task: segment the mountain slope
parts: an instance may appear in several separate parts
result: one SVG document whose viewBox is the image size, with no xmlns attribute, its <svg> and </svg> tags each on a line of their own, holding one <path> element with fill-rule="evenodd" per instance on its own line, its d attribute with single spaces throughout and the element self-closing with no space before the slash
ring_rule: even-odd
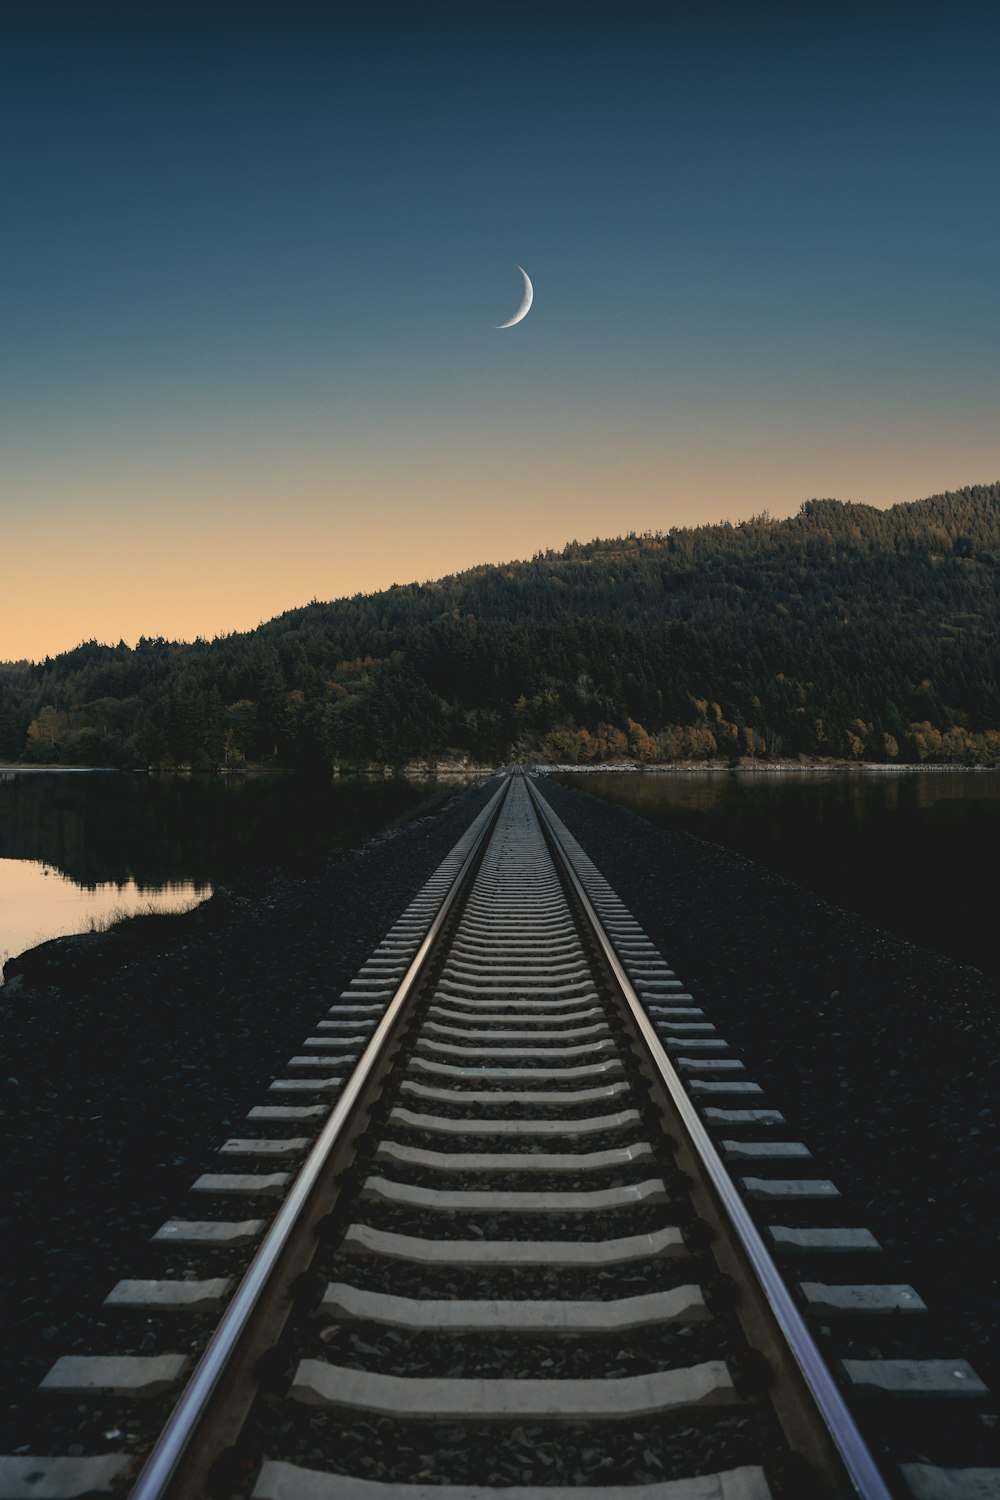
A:
<svg viewBox="0 0 1000 1500">
<path fill-rule="evenodd" d="M 1000 760 L 1000 674 L 998 670 L 1000 483 L 881 509 L 831 500 L 808 501 L 795 516 L 580 543 L 520 563 L 479 567 L 449 578 L 294 610 L 248 633 L 187 645 L 145 640 L 134 650 L 88 643 L 45 663 L 0 666 L 0 756 L 75 763 L 211 765 L 272 758 L 283 764 L 316 767 L 373 760 L 391 763 L 456 751 L 492 761 L 538 750 L 554 759 L 735 757 L 740 754 L 946 761 Z"/>
</svg>

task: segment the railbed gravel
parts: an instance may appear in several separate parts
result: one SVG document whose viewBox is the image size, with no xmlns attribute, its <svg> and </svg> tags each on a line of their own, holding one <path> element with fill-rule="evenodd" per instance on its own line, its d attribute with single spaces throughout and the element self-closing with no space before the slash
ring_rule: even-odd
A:
<svg viewBox="0 0 1000 1500">
<path fill-rule="evenodd" d="M 303 1411 L 289 1416 L 288 1407 L 273 1408 L 273 1424 L 261 1423 L 253 1435 L 261 1452 L 282 1452 L 303 1466 L 387 1481 L 495 1485 L 636 1484 L 686 1476 L 692 1472 L 691 1452 L 698 1453 L 704 1470 L 780 1460 L 781 1439 L 760 1422 L 759 1412 L 701 1419 L 688 1414 L 669 1420 L 611 1424 L 606 1428 L 536 1423 L 515 1426 L 429 1423 L 416 1424 L 360 1419 L 339 1419 L 332 1414 Z"/>
<path fill-rule="evenodd" d="M 803 1140 L 813 1153 L 817 1174 L 831 1177 L 842 1193 L 840 1221 L 869 1227 L 885 1249 L 878 1279 L 911 1282 L 928 1305 L 926 1353 L 967 1357 L 995 1394 L 1000 1393 L 1000 1263 L 996 1242 L 1000 1139 L 1000 988 L 980 971 L 905 941 L 730 850 L 680 831 L 665 829 L 585 791 L 544 778 L 543 793 L 748 1070 L 765 1091 L 764 1103 L 783 1112 L 787 1138 Z M 852 1268 L 841 1257 L 830 1263 L 830 1281 L 852 1280 Z M 859 1280 L 872 1279 L 871 1261 L 857 1267 Z M 927 880 L 947 879 L 947 871 L 927 870 Z M 757 1211 L 761 1222 L 780 1220 Z"/>
<path fill-rule="evenodd" d="M 7 968 L 15 983 L 0 992 L 10 1077 L 4 1104 L 14 1149 L 7 1203 L 14 1245 L 9 1276 L 2 1451 L 13 1451 L 36 1426 L 38 1403 L 25 1397 L 57 1354 L 96 1348 L 92 1320 L 140 1345 L 162 1321 L 100 1312 L 100 1300 L 120 1276 L 172 1274 L 147 1240 L 166 1216 L 190 1213 L 186 1190 L 198 1172 L 220 1169 L 214 1150 L 228 1134 L 250 1135 L 244 1116 L 346 983 L 490 794 L 483 787 L 449 803 L 442 811 L 335 859 L 323 876 L 298 881 L 282 875 L 163 925 L 162 941 L 129 948 L 116 933 L 43 945 Z M 937 1353 L 965 1354 L 996 1388 L 998 1371 L 992 1340 L 998 1306 L 994 1245 L 1000 994 L 980 973 L 903 942 L 724 848 L 657 828 L 625 810 L 548 782 L 547 796 L 713 1021 L 844 1194 L 842 1202 L 885 1244 L 894 1279 L 911 1279 L 932 1307 Z M 690 1471 L 672 1456 L 702 1429 L 699 1418 L 616 1425 L 600 1433 L 534 1424 L 511 1429 L 400 1425 L 383 1422 L 284 1409 L 265 1401 L 256 1420 L 278 1425 L 288 1443 L 261 1429 L 262 1445 L 316 1468 L 332 1465 L 316 1435 L 335 1431 L 342 1470 L 382 1479 L 497 1483 L 644 1482 Z M 661 1262 L 645 1271 L 531 1273 L 518 1295 L 626 1296 L 696 1279 L 697 1258 Z M 440 1295 L 436 1271 L 325 1253 L 331 1276 L 405 1295 Z M 111 1400 L 78 1415 L 78 1442 L 84 1452 L 107 1430 L 138 1446 L 168 1403 L 153 1401 L 140 1417 Z M 728 1463 L 775 1461 L 779 1442 L 757 1436 L 757 1417 L 726 1417 Z M 441 1236 L 438 1218 L 366 1202 L 364 1220 L 403 1232 Z M 671 1204 L 607 1216 L 602 1234 L 636 1233 L 678 1220 Z M 449 1270 L 450 1295 L 505 1295 L 513 1275 Z M 526 1237 L 589 1239 L 587 1216 L 564 1215 L 536 1229 L 527 1215 L 517 1225 Z M 251 1252 L 230 1249 L 197 1256 L 198 1275 L 238 1275 Z M 226 1205 L 206 1197 L 199 1218 L 271 1217 L 275 1203 Z M 466 1215 L 452 1238 L 508 1235 L 509 1224 Z M 202 1317 L 179 1328 L 173 1347 L 195 1346 L 211 1321 Z M 859 1320 L 856 1336 L 845 1328 L 846 1350 L 868 1355 L 872 1336 Z M 321 1317 L 312 1323 L 313 1347 L 331 1356 Z M 853 1279 L 854 1269 L 837 1257 L 828 1280 Z M 194 1267 L 179 1249 L 169 1256 L 174 1275 Z M 404 1102 L 415 1111 L 439 1107 L 414 1095 Z M 368 1344 L 359 1324 L 337 1333 Z M 906 1346 L 905 1326 L 882 1352 Z M 724 1461 L 706 1437 L 706 1461 Z M 490 1117 L 518 1117 L 518 1107 L 503 1107 Z"/>
<path fill-rule="evenodd" d="M 331 1324 L 312 1334 L 303 1331 L 295 1345 L 297 1357 L 324 1360 L 337 1365 L 380 1373 L 401 1373 L 415 1378 L 447 1377 L 589 1379 L 635 1375 L 681 1368 L 712 1359 L 725 1358 L 746 1346 L 737 1327 L 723 1332 L 717 1320 L 710 1324 L 672 1327 L 655 1333 L 617 1334 L 612 1337 L 560 1337 L 547 1340 L 525 1336 L 488 1336 L 412 1333 L 403 1334 L 372 1324 Z"/>
<path fill-rule="evenodd" d="M 149 1238 L 168 1216 L 194 1217 L 187 1191 L 199 1172 L 224 1170 L 215 1151 L 229 1135 L 243 1135 L 247 1110 L 264 1101 L 271 1083 L 494 791 L 495 783 L 451 796 L 440 809 L 333 856 L 321 874 L 299 877 L 280 871 L 224 892 L 182 917 L 138 919 L 108 933 L 53 940 L 8 962 L 0 997 L 4 1053 L 0 1098 L 7 1149 L 2 1196 L 4 1361 L 0 1361 L 0 1452 L 14 1452 L 35 1425 L 36 1385 L 59 1354 L 87 1348 L 90 1320 L 115 1321 L 99 1304 L 118 1278 L 162 1274 Z M 227 1204 L 205 1195 L 198 1218 L 272 1218 L 274 1200 Z M 211 1258 L 209 1274 L 238 1274 L 252 1252 L 235 1250 Z"/>
<path fill-rule="evenodd" d="M 671 1204 L 610 1210 L 599 1213 L 600 1229 L 598 1234 L 594 1213 L 578 1214 L 552 1212 L 543 1216 L 535 1214 L 518 1214 L 515 1231 L 510 1214 L 464 1213 L 460 1216 L 440 1213 L 427 1214 L 373 1200 L 365 1200 L 363 1221 L 378 1229 L 440 1241 L 476 1239 L 491 1241 L 504 1239 L 585 1242 L 598 1238 L 615 1239 L 648 1233 L 680 1222 L 681 1214 Z"/>
<path fill-rule="evenodd" d="M 699 1257 L 647 1259 L 630 1266 L 610 1268 L 475 1268 L 451 1267 L 433 1270 L 421 1265 L 369 1256 L 335 1254 L 319 1262 L 328 1281 L 346 1282 L 360 1289 L 416 1298 L 437 1297 L 464 1299 L 607 1300 L 667 1290 L 690 1283 L 701 1284 L 714 1274 L 714 1268 Z"/>
</svg>

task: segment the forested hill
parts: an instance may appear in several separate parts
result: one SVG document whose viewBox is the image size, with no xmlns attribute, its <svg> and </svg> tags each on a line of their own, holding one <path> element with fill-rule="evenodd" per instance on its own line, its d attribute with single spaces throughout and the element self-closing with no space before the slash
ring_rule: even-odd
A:
<svg viewBox="0 0 1000 1500">
<path fill-rule="evenodd" d="M 0 759 L 77 764 L 204 766 L 261 762 L 312 768 L 462 755 L 495 763 L 519 754 L 569 760 L 830 756 L 883 761 L 1000 761 L 1000 694 L 998 669 L 1000 482 L 883 509 L 814 499 L 787 521 L 760 516 L 741 522 L 570 545 L 522 563 L 481 567 L 435 582 L 296 609 L 245 634 L 187 644 L 145 639 L 134 649 L 89 643 L 41 664 L 0 665 Z"/>
</svg>

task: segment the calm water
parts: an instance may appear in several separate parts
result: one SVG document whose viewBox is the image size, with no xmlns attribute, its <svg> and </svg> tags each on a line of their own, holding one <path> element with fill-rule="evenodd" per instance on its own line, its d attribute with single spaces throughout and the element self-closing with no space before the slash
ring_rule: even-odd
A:
<svg viewBox="0 0 1000 1500">
<path fill-rule="evenodd" d="M 441 794 L 441 783 L 392 780 L 317 782 L 291 776 L 162 778 L 97 772 L 45 772 L 0 769 L 0 960 L 59 933 L 82 931 L 123 910 L 188 906 L 208 896 L 214 887 L 281 866 L 293 873 L 309 873 L 338 845 L 360 841 L 396 821 L 428 809 Z M 996 881 L 990 876 L 1000 838 L 1000 772 L 891 774 L 687 772 L 679 774 L 599 773 L 558 778 L 571 786 L 632 807 L 643 816 L 729 846 L 914 942 L 937 949 L 1000 978 L 1000 954 L 995 943 Z"/>
<path fill-rule="evenodd" d="M 282 866 L 292 874 L 310 873 L 336 846 L 359 842 L 395 822 L 429 808 L 443 795 L 441 783 L 394 779 L 317 782 L 292 776 L 167 778 L 100 772 L 40 771 L 0 768 L 0 962 L 50 937 L 85 930 L 118 914 L 151 908 L 185 909 L 210 895 L 214 887 Z"/>
<path fill-rule="evenodd" d="M 649 819 L 734 849 L 914 943 L 937 950 L 1000 979 L 1000 958 L 995 935 L 997 917 L 996 852 L 1000 838 L 1000 772 L 942 772 L 917 773 L 752 772 L 594 773 L 556 778 L 565 784 L 627 806 Z"/>
</svg>

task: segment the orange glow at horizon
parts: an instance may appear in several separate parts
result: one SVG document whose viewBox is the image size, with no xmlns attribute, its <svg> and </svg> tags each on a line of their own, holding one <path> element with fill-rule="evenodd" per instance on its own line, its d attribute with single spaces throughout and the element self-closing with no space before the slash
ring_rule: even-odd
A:
<svg viewBox="0 0 1000 1500">
<path fill-rule="evenodd" d="M 277 461 L 195 465 L 143 472 L 135 454 L 128 466 L 36 471 L 3 529 L 4 576 L 0 604 L 0 660 L 43 659 L 90 639 L 133 644 L 141 636 L 186 640 L 244 631 L 315 598 L 323 601 L 436 578 L 481 564 L 517 560 L 577 540 L 743 519 L 766 508 L 774 517 L 791 516 L 808 497 L 831 497 L 882 506 L 997 478 L 1000 454 L 993 438 L 955 433 L 947 446 L 915 433 L 902 461 L 891 435 L 846 450 L 803 431 L 779 450 L 749 423 L 722 442 L 707 429 L 690 431 L 651 456 L 619 429 L 610 437 L 580 430 L 560 448 L 529 441 L 521 454 L 469 441 L 439 457 L 430 442 L 381 453 L 344 455 L 337 471 L 325 456 L 301 456 L 285 475 Z"/>
<path fill-rule="evenodd" d="M 1000 286 L 995 263 L 993 76 L 1000 10 L 971 6 L 968 23 L 904 28 L 889 8 L 787 19 L 784 7 L 731 7 L 724 27 L 702 7 L 639 7 L 627 24 L 564 25 L 561 15 L 532 14 L 532 45 L 518 63 L 517 98 L 491 13 L 394 7 L 389 47 L 384 16 L 367 8 L 251 6 L 199 6 L 196 44 L 166 6 L 96 6 L 7 6 L 1 62 L 7 136 L 19 144 L 6 163 L 0 367 L 0 661 L 53 656 L 87 640 L 191 639 L 248 630 L 286 610 L 614 535 L 794 513 L 811 497 L 886 506 L 1000 478 Z M 530 313 L 505 331 L 523 266 L 534 287 Z M 835 115 L 816 100 L 850 99 Z"/>
</svg>

